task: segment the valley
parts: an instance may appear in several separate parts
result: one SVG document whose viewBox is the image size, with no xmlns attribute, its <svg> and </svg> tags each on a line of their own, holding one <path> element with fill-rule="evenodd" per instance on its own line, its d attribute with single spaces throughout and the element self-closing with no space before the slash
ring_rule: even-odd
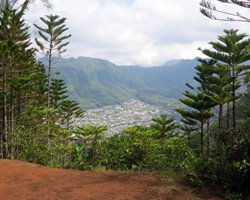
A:
<svg viewBox="0 0 250 200">
<path fill-rule="evenodd" d="M 0 186 L 0 200 L 62 200 L 111 200 L 204 200 L 250 200 L 250 46 L 249 28 L 237 22 L 250 22 L 249 13 L 242 9 L 250 9 L 250 0 L 217 0 L 182 1 L 160 0 L 154 1 L 128 0 L 63 1 L 47 0 L 5 0 L 0 2 L 0 175 L 2 179 Z M 206 20 L 200 19 L 199 14 L 206 16 Z M 218 22 L 210 24 L 209 19 Z"/>
<path fill-rule="evenodd" d="M 143 125 L 147 126 L 151 124 L 151 119 L 164 112 L 160 106 L 151 105 L 135 99 L 131 99 L 121 104 L 106 106 L 98 108 L 92 109 L 87 110 L 83 117 L 75 120 L 74 126 L 91 125 L 107 125 L 109 129 L 108 129 L 107 133 L 109 134 L 120 133 L 124 128 L 136 125 Z M 171 115 L 175 114 L 170 110 L 167 111 Z"/>
<path fill-rule="evenodd" d="M 178 99 L 181 97 L 186 88 L 185 82 L 193 83 L 192 78 L 197 59 L 191 60 L 178 60 L 170 61 L 161 66 L 148 67 L 132 66 L 118 66 L 106 60 L 84 57 L 76 58 L 62 58 L 57 61 L 53 69 L 53 74 L 60 72 L 59 78 L 62 78 L 67 86 L 70 98 L 78 102 L 82 108 L 87 109 L 83 117 L 74 121 L 74 126 L 93 125 L 108 125 L 108 134 L 120 133 L 126 127 L 137 125 L 149 125 L 152 118 L 162 113 L 166 113 L 170 117 L 179 117 L 174 110 L 178 107 L 182 106 Z"/>
</svg>

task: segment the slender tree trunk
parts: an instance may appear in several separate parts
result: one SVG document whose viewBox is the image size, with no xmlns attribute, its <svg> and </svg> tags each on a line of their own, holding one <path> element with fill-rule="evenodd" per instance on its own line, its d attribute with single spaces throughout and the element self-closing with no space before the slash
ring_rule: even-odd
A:
<svg viewBox="0 0 250 200">
<path fill-rule="evenodd" d="M 7 112 L 7 72 L 7 68 L 5 63 L 4 62 L 2 67 L 3 73 L 3 81 L 2 86 L 3 90 L 2 107 L 2 126 L 3 134 L 2 138 L 3 146 L 3 158 L 7 158 L 8 156 L 8 143 L 7 145 L 8 137 L 8 129 Z"/>
<path fill-rule="evenodd" d="M 227 116 L 226 120 L 227 124 L 227 129 L 231 128 L 230 127 L 230 103 L 227 103 Z"/>
<path fill-rule="evenodd" d="M 48 83 L 47 81 L 48 86 L 47 97 L 47 107 L 50 108 L 51 94 L 51 75 L 52 59 L 52 47 L 53 49 L 52 42 L 52 37 L 51 35 L 50 47 L 49 51 L 48 64 L 48 81 L 47 79 Z"/>
<path fill-rule="evenodd" d="M 13 71 L 14 69 L 12 65 L 11 67 L 11 72 L 10 77 L 11 81 L 10 88 L 10 132 L 13 132 L 14 126 L 14 93 L 13 78 L 14 78 L 13 75 L 14 72 Z"/>
<path fill-rule="evenodd" d="M 16 121 L 17 123 L 19 119 L 21 114 L 21 102 L 22 104 L 21 97 L 21 88 L 19 84 L 17 91 L 17 110 L 16 117 Z M 18 74 L 18 77 L 21 77 L 22 73 L 20 71 Z"/>
<path fill-rule="evenodd" d="M 236 98 L 235 100 L 236 94 L 236 80 L 235 67 L 233 64 L 232 69 L 232 75 L 233 79 L 232 86 L 232 96 L 233 98 L 232 105 L 233 103 L 232 108 L 232 121 L 233 129 L 235 132 L 236 128 L 236 106 L 235 102 L 236 104 Z"/>
<path fill-rule="evenodd" d="M 200 141 L 201 153 L 203 156 L 204 150 L 204 122 L 201 122 L 201 134 Z"/>
<path fill-rule="evenodd" d="M 209 155 L 210 153 L 210 121 L 208 118 L 207 123 L 207 149 Z"/>
<path fill-rule="evenodd" d="M 219 105 L 219 121 L 217 133 L 216 138 L 216 148 L 218 153 L 220 152 L 221 146 L 222 145 L 221 142 L 221 138 L 222 134 L 221 136 L 222 128 L 223 112 L 223 105 Z"/>
<path fill-rule="evenodd" d="M 17 108 L 17 112 L 16 121 L 18 121 L 19 117 L 20 119 L 21 111 L 21 102 L 22 104 L 21 97 L 21 90 L 19 86 L 18 91 L 18 100 L 16 101 L 18 101 L 17 105 L 18 103 Z"/>
<path fill-rule="evenodd" d="M 68 131 L 70 127 L 70 118 L 68 118 L 67 121 L 67 125 L 66 126 Z"/>
<path fill-rule="evenodd" d="M 48 78 L 47 82 L 48 86 L 46 87 L 48 87 L 47 94 L 47 107 L 50 108 L 51 104 L 50 106 L 51 100 L 51 74 L 52 58 L 52 37 L 51 35 L 50 44 L 49 54 L 48 63 Z M 48 145 L 50 145 L 50 134 L 51 136 L 50 132 L 49 121 L 47 124 L 47 131 L 48 141 Z"/>
<path fill-rule="evenodd" d="M 219 120 L 218 128 L 221 129 L 222 127 L 223 113 L 223 105 L 219 105 L 219 117 L 218 122 Z"/>
<path fill-rule="evenodd" d="M 50 108 L 50 97 L 51 99 L 50 95 L 51 85 L 50 86 L 51 82 L 51 59 L 49 59 L 48 74 L 48 81 L 47 82 L 48 86 L 47 97 L 47 107 Z"/>
<path fill-rule="evenodd" d="M 190 146 L 190 131 L 188 131 L 187 134 L 188 146 Z"/>
<path fill-rule="evenodd" d="M 92 165 L 94 165 L 95 167 L 96 162 L 97 154 L 96 156 L 97 151 L 97 147 L 98 133 L 95 133 L 93 144 L 92 149 L 93 147 L 93 153 L 92 157 L 93 155 L 92 160 Z"/>
<path fill-rule="evenodd" d="M 15 107 L 14 102 L 14 79 L 13 81 L 14 77 L 14 69 L 13 65 L 11 65 L 10 72 L 10 81 L 11 79 L 10 87 L 10 115 L 9 119 L 10 117 L 9 124 L 9 141 L 11 141 L 11 136 L 14 131 L 14 123 L 15 119 L 14 116 L 15 112 L 14 111 Z M 9 147 L 9 154 L 11 155 L 13 151 L 12 147 Z"/>
</svg>

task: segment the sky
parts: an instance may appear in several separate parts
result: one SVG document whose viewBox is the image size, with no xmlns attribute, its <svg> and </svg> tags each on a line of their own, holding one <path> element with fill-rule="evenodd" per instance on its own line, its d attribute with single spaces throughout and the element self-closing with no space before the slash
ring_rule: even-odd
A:
<svg viewBox="0 0 250 200">
<path fill-rule="evenodd" d="M 39 1 L 35 1 L 27 13 L 27 18 L 30 22 L 42 25 L 39 17 L 49 14 L 57 15 L 67 18 L 66 24 L 69 29 L 67 33 L 72 35 L 64 57 L 73 57 L 84 56 L 105 59 L 119 65 L 129 65 L 152 66 L 162 65 L 170 60 L 177 59 L 190 59 L 203 55 L 196 49 L 200 48 L 209 48 L 208 42 L 217 40 L 218 35 L 222 35 L 224 29 L 239 28 L 241 32 L 250 34 L 250 23 L 223 22 L 212 20 L 202 15 L 199 11 L 199 0 L 114 0 L 50 0 L 53 6 L 53 9 L 48 9 Z M 214 1 L 218 8 L 222 8 L 227 11 L 240 12 L 249 16 L 249 10 L 235 6 L 232 6 Z M 31 32 L 36 36 L 36 31 L 34 27 L 31 27 Z"/>
</svg>

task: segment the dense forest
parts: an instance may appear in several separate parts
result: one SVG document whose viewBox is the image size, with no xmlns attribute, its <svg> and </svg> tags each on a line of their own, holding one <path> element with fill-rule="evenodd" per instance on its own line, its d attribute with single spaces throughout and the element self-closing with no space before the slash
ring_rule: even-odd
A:
<svg viewBox="0 0 250 200">
<path fill-rule="evenodd" d="M 180 101 L 184 104 L 184 108 L 175 108 L 181 117 L 181 122 L 171 118 L 164 114 L 152 119 L 151 127 L 135 126 L 126 128 L 121 133 L 108 136 L 104 133 L 109 129 L 105 126 L 92 126 L 72 127 L 73 118 L 82 116 L 84 111 L 77 102 L 73 101 L 68 97 L 66 86 L 59 73 L 52 74 L 51 69 L 57 58 L 65 52 L 71 35 L 67 34 L 68 30 L 65 24 L 66 19 L 56 15 L 49 15 L 41 18 L 42 26 L 35 25 L 39 34 L 33 45 L 28 25 L 23 18 L 30 2 L 26 0 L 22 5 L 17 7 L 8 1 L 1 1 L 0 22 L 0 103 L 1 109 L 0 118 L 0 157 L 4 159 L 18 159 L 53 167 L 77 169 L 93 169 L 99 166 L 114 170 L 144 170 L 177 173 L 186 177 L 193 186 L 215 185 L 225 191 L 226 199 L 244 199 L 248 195 L 250 180 L 250 82 L 249 78 L 250 38 L 238 30 L 224 30 L 223 34 L 219 36 L 217 41 L 209 42 L 211 49 L 199 49 L 208 59 L 199 59 L 194 80 L 198 83 L 194 86 L 187 83 L 187 89 Z M 36 52 L 42 53 L 47 60 L 47 66 L 37 61 Z"/>
</svg>

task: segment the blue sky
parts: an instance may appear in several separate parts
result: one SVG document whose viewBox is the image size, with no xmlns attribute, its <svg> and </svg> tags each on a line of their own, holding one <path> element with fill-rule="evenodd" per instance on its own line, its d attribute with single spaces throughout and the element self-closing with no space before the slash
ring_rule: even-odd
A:
<svg viewBox="0 0 250 200">
<path fill-rule="evenodd" d="M 67 25 L 72 36 L 68 47 L 68 51 L 65 56 L 70 57 L 85 56 L 106 59 L 120 65 L 136 65 L 151 66 L 160 65 L 171 59 L 192 58 L 201 55 L 197 47 L 208 47 L 207 42 L 216 40 L 218 35 L 223 33 L 223 29 L 236 28 L 247 33 L 250 29 L 250 24 L 214 21 L 202 16 L 199 11 L 199 0 L 194 0 L 190 1 L 186 0 L 97 0 L 76 0 L 72 1 L 66 0 L 50 0 L 53 5 L 52 11 L 47 9 L 38 1 L 32 6 L 27 14 L 27 18 L 33 22 L 39 24 L 39 16 L 51 13 L 59 15 L 67 18 Z M 219 7 L 224 8 L 228 11 L 238 11 L 244 14 L 249 13 L 249 10 L 242 9 L 214 1 Z M 34 27 L 31 32 L 35 34 Z"/>
</svg>

